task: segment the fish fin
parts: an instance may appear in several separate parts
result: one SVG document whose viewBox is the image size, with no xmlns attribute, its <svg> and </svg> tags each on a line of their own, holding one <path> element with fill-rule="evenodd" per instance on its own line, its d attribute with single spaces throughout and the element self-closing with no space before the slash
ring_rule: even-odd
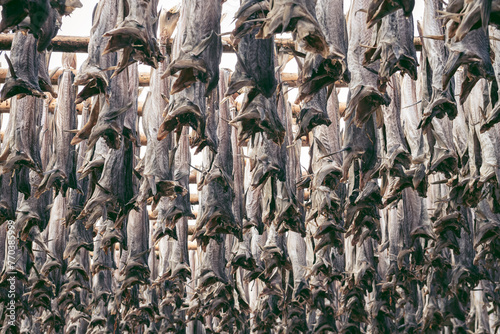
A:
<svg viewBox="0 0 500 334">
<path fill-rule="evenodd" d="M 170 102 L 168 98 L 165 94 L 161 93 L 161 95 L 162 99 L 166 102 L 165 103 L 169 104 Z"/>
<path fill-rule="evenodd" d="M 480 7 L 481 9 L 481 16 L 482 28 L 487 35 L 488 32 L 488 26 L 489 24 L 492 4 L 492 0 L 481 0 L 482 3 Z"/>
<path fill-rule="evenodd" d="M 52 70 L 51 71 L 49 74 L 49 78 L 53 79 L 52 78 L 57 72 L 60 68 L 61 67 L 57 67 Z"/>
<path fill-rule="evenodd" d="M 17 76 L 16 76 L 14 68 L 10 59 L 7 55 L 8 54 L 3 55 L 5 56 L 9 69 L 9 71 L 11 75 L 13 78 L 17 78 Z"/>
</svg>

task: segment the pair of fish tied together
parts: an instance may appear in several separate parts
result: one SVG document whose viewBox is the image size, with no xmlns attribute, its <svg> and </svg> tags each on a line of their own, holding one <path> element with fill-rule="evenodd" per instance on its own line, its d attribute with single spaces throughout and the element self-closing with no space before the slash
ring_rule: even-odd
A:
<svg viewBox="0 0 500 334">
<path fill-rule="evenodd" d="M 12 46 L 5 58 L 8 68 L 0 99 L 10 103 L 10 112 L 0 148 L 0 213 L 1 309 L 9 305 L 7 278 L 15 276 L 16 327 L 1 313 L 4 332 L 63 333 L 286 333 L 494 333 L 499 329 L 500 183 L 499 28 L 500 0 L 352 0 L 345 16 L 343 0 L 246 0 L 226 2 L 238 6 L 229 38 L 221 29 L 224 0 L 184 0 L 172 10 L 159 10 L 167 3 L 157 0 L 99 0 L 93 12 L 87 58 L 77 71 L 76 54 L 62 54 L 62 69 L 48 72 L 53 40 L 62 26 L 62 18 L 85 5 L 77 0 L 1 0 L 0 32 L 12 34 Z M 139 63 L 151 66 L 149 87 L 139 116 Z M 297 63 L 296 101 L 289 103 L 291 84 L 282 78 L 290 61 Z M 8 250 L 7 221 L 13 221 L 16 244 L 13 268 Z M 234 70 L 220 68 L 223 50 L 231 49 L 237 58 Z M 348 86 L 347 105 L 339 102 L 340 89 Z M 201 166 L 193 166 L 192 153 L 201 155 Z M 303 160 L 302 142 L 309 146 L 309 159 Z M 145 135 L 146 146 L 141 155 L 141 132 Z M 421 20 L 414 22 L 416 10 L 424 12 Z"/>
</svg>

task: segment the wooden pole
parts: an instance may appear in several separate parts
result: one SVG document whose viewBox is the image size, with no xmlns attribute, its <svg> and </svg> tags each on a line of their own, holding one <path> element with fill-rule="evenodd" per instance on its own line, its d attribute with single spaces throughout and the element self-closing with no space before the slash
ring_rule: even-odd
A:
<svg viewBox="0 0 500 334">
<path fill-rule="evenodd" d="M 297 87 L 298 74 L 294 73 L 281 73 L 282 82 L 287 84 L 290 87 Z M 149 86 L 150 78 L 150 73 L 146 72 L 140 72 L 139 75 L 139 86 L 144 87 Z M 51 80 L 52 85 L 57 85 L 59 76 L 62 74 L 62 69 L 59 69 L 52 75 Z M 0 83 L 4 83 L 7 76 L 8 70 L 7 68 L 0 68 Z M 344 82 L 339 82 L 335 85 L 339 88 L 343 87 L 347 87 Z M 78 71 L 73 69 L 73 73 L 76 75 Z"/>
<path fill-rule="evenodd" d="M 88 52 L 89 37 L 77 36 L 64 36 L 60 35 L 53 38 L 51 45 L 52 51 L 57 52 L 86 53 Z M 10 50 L 14 34 L 0 34 L 0 50 Z M 295 42 L 291 39 L 275 38 L 275 42 L 278 47 L 292 50 L 296 50 Z M 230 37 L 222 37 L 223 47 L 223 53 L 234 53 L 235 49 L 231 44 Z M 417 51 L 421 51 L 421 41 L 419 37 L 414 37 L 414 44 Z M 171 49 L 172 39 L 170 39 L 167 45 L 167 52 L 170 53 Z"/>
</svg>

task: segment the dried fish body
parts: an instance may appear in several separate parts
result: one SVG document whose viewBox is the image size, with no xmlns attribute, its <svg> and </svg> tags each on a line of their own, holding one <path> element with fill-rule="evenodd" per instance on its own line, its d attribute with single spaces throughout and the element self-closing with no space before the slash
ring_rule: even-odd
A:
<svg viewBox="0 0 500 334">
<path fill-rule="evenodd" d="M 454 82 L 452 81 L 443 88 L 443 80 L 445 73 L 445 64 L 447 63 L 448 53 L 444 46 L 444 41 L 428 38 L 422 38 L 422 59 L 421 78 L 423 86 L 422 99 L 422 107 L 423 113 L 421 122 L 418 128 L 426 128 L 431 122 L 434 117 L 443 118 L 446 114 L 451 121 L 456 117 L 457 109 L 454 97 Z M 441 20 L 438 17 L 438 12 L 441 8 L 437 0 L 425 0 L 423 23 L 421 33 L 424 36 L 440 36 L 444 33 Z"/>
<path fill-rule="evenodd" d="M 128 104 L 129 108 L 125 113 L 124 122 L 123 135 L 128 138 L 128 140 L 135 144 L 136 148 L 140 146 L 140 137 L 138 131 L 138 113 L 136 112 L 138 109 L 138 97 L 140 92 L 139 89 L 139 77 L 138 64 L 136 63 L 127 68 L 128 80 L 128 96 L 133 97 L 129 100 L 132 102 Z"/>
<path fill-rule="evenodd" d="M 156 39 L 157 18 L 157 12 L 158 0 L 149 1 L 143 0 L 127 0 L 128 16 L 113 29 L 105 33 L 104 37 L 110 37 L 107 45 L 102 54 L 114 52 L 123 49 L 118 65 L 113 76 L 117 75 L 133 62 L 138 61 L 157 68 L 159 62 L 163 60 L 158 43 Z"/>
<path fill-rule="evenodd" d="M 481 127 L 481 132 L 487 131 L 493 127 L 496 123 L 500 122 L 500 105 L 498 97 L 499 86 L 500 80 L 500 62 L 498 61 L 493 62 L 493 67 L 495 74 L 495 79 L 492 83 L 491 92 L 491 97 L 492 107 L 489 111 Z M 493 38 L 490 42 L 491 50 L 489 51 L 493 51 L 495 55 L 500 55 L 500 41 L 496 40 L 500 38 L 500 31 L 496 28 L 490 28 L 489 35 Z"/>
<path fill-rule="evenodd" d="M 200 200 L 200 213 L 193 236 L 203 248 L 206 246 L 211 238 L 219 239 L 221 234 L 233 234 L 241 239 L 241 228 L 236 224 L 232 210 L 231 203 L 232 195 L 230 190 L 222 185 L 217 180 L 213 180 L 202 189 Z"/>
<path fill-rule="evenodd" d="M 46 50 L 50 45 L 52 40 L 57 34 L 62 24 L 62 18 L 58 11 L 53 8 L 50 8 L 47 18 L 45 22 L 42 26 L 38 35 L 38 41 L 37 48 L 38 52 L 42 52 Z"/>
<path fill-rule="evenodd" d="M 460 98 L 460 104 L 464 104 L 467 97 L 477 82 L 482 78 L 484 78 L 490 81 L 494 79 L 494 71 L 491 63 L 490 54 L 490 49 L 488 36 L 481 28 L 468 33 L 466 37 L 462 40 L 457 42 L 455 38 L 447 38 L 446 46 L 450 52 L 448 57 L 443 76 L 443 89 L 446 87 L 459 66 L 463 66 L 464 70 L 464 78 L 461 89 Z"/>
<path fill-rule="evenodd" d="M 69 231 L 69 236 L 64 250 L 63 257 L 64 260 L 68 259 L 69 262 L 72 262 L 82 254 L 79 250 L 85 250 L 92 251 L 94 246 L 92 236 L 92 231 L 85 228 L 84 224 L 80 219 L 75 222 L 70 226 Z"/>
<path fill-rule="evenodd" d="M 273 35 L 279 33 L 292 32 L 300 47 L 307 51 L 321 54 L 326 58 L 328 55 L 328 46 L 320 26 L 316 18 L 315 7 L 315 1 L 295 0 L 275 0 L 270 2 L 270 9 L 259 33 L 258 38 L 269 38 Z"/>
<path fill-rule="evenodd" d="M 37 225 L 39 230 L 43 232 L 49 222 L 50 212 L 50 207 L 52 196 L 47 193 L 38 198 L 31 196 L 29 198 L 25 196 L 19 196 L 17 202 L 15 226 L 16 235 L 19 235 L 20 240 L 26 241 L 31 239 L 32 235 L 32 228 Z M 26 171 L 28 174 L 28 180 L 31 187 L 30 192 L 37 192 L 37 185 L 40 183 L 41 179 L 38 173 L 34 171 Z"/>
<path fill-rule="evenodd" d="M 379 173 L 385 174 L 382 179 L 383 204 L 387 205 L 401 197 L 402 189 L 413 186 L 412 179 L 407 177 L 406 170 L 410 168 L 411 157 L 404 139 L 400 116 L 401 110 L 401 90 L 399 78 L 392 77 L 388 86 L 388 93 L 391 99 L 391 104 L 387 107 L 382 107 L 384 123 L 382 127 L 382 148 L 384 155 Z"/>
<path fill-rule="evenodd" d="M 407 17 L 411 16 L 413 10 L 415 5 L 415 0 L 372 0 L 368 6 L 367 17 L 367 21 L 368 28 L 379 22 L 388 15 L 389 15 L 395 12 L 401 12 Z M 400 8 L 403 11 L 399 11 Z"/>
<path fill-rule="evenodd" d="M 222 44 L 220 36 L 220 22 L 221 18 L 222 4 L 220 0 L 210 0 L 206 1 L 196 0 L 183 0 L 181 18 L 184 16 L 203 18 L 202 20 L 182 19 L 184 20 L 180 44 L 181 42 L 180 52 L 170 64 L 165 71 L 164 75 L 173 75 L 180 71 L 179 75 L 172 87 L 171 93 L 174 94 L 183 90 L 198 81 L 206 84 L 205 93 L 201 96 L 207 96 L 217 85 L 219 78 L 219 65 L 222 53 Z"/>
<path fill-rule="evenodd" d="M 240 40 L 248 33 L 252 33 L 255 28 L 260 28 L 267 15 L 269 11 L 269 2 L 266 0 L 244 0 L 240 2 L 240 6 L 238 10 L 235 14 L 235 29 L 232 31 L 231 36 L 232 43 L 235 45 L 239 44 Z"/>
<path fill-rule="evenodd" d="M 274 224 L 268 227 L 267 239 L 263 247 L 260 258 L 263 264 L 264 269 L 259 279 L 265 283 L 265 286 L 260 297 L 260 301 L 255 311 L 256 321 L 256 326 L 254 330 L 268 331 L 272 328 L 280 325 L 277 322 L 283 315 L 281 310 L 279 310 L 278 305 L 283 302 L 285 295 L 285 290 L 282 284 L 284 275 L 286 274 L 286 270 L 293 270 L 287 252 L 283 234 L 278 234 Z M 266 314 L 274 314 L 271 316 L 265 317 Z"/>
<path fill-rule="evenodd" d="M 112 274 L 111 270 L 115 268 L 115 264 L 113 258 L 113 251 L 106 251 L 102 249 L 101 244 L 102 238 L 101 234 L 106 227 L 105 222 L 100 218 L 96 225 L 99 231 L 94 239 L 94 246 L 93 261 L 91 270 L 92 274 L 92 299 L 91 304 L 92 308 L 92 312 L 88 330 L 92 332 L 105 331 L 111 331 L 114 326 L 115 315 L 110 314 L 110 309 L 115 302 L 112 286 Z"/>
<path fill-rule="evenodd" d="M 132 107 L 136 103 L 137 95 L 128 95 L 129 78 L 138 81 L 138 76 L 129 76 L 127 72 L 122 72 L 110 80 L 109 84 L 110 98 L 104 99 L 101 95 L 99 104 L 100 108 L 96 123 L 92 128 L 88 141 L 88 147 L 94 146 L 99 138 L 103 137 L 106 143 L 111 149 L 118 150 L 121 144 L 121 138 L 123 138 L 125 116 L 127 113 L 136 112 Z"/>
<path fill-rule="evenodd" d="M 168 63 L 168 55 L 165 62 L 161 63 L 157 69 L 152 70 L 151 83 L 151 93 L 147 96 L 144 105 L 143 120 L 143 128 L 147 138 L 148 143 L 145 155 L 141 163 L 144 167 L 142 173 L 143 177 L 139 191 L 137 202 L 139 204 L 146 200 L 148 196 L 154 196 L 153 209 L 158 215 L 158 221 L 154 236 L 155 242 L 165 235 L 170 235 L 173 239 L 177 238 L 176 231 L 176 222 L 182 215 L 178 216 L 179 212 L 175 212 L 167 213 L 166 210 L 170 202 L 174 202 L 174 198 L 163 198 L 163 196 L 169 196 L 170 192 L 161 190 L 169 190 L 169 186 L 165 188 L 161 185 L 177 185 L 185 191 L 180 195 L 186 197 L 187 193 L 184 187 L 180 186 L 179 180 L 173 182 L 174 172 L 174 160 L 176 150 L 174 146 L 174 139 L 173 134 L 169 134 L 164 140 L 160 141 L 156 138 L 162 121 L 161 112 L 167 105 L 166 99 L 168 97 L 161 94 L 166 91 L 168 95 L 169 79 L 160 79 L 161 74 Z M 190 209 L 186 214 L 191 215 Z M 184 181 L 184 176 L 180 178 Z M 173 223 L 169 222 L 173 219 Z"/>
<path fill-rule="evenodd" d="M 280 147 L 266 137 L 266 135 L 261 134 L 256 141 L 255 158 L 253 159 L 251 171 L 252 171 L 251 182 L 251 186 L 255 188 L 263 185 L 271 178 L 275 178 L 285 182 L 286 174 L 284 167 L 278 159 Z"/>
<path fill-rule="evenodd" d="M 30 197 L 30 183 L 28 180 L 28 169 L 32 170 L 38 173 L 41 173 L 41 163 L 39 146 L 37 125 L 40 122 L 43 105 L 43 100 L 29 96 L 19 100 L 15 99 L 12 102 L 8 126 L 8 133 L 4 142 L 2 154 L 0 156 L 0 165 L 2 174 L 12 171 L 17 180 L 17 189 L 27 197 Z"/>
<path fill-rule="evenodd" d="M 83 6 L 80 0 L 51 0 L 51 6 L 56 9 L 59 13 L 61 15 L 70 15 L 74 10 L 78 8 L 82 8 Z"/>
<path fill-rule="evenodd" d="M 157 138 L 159 129 L 162 121 L 161 112 L 165 107 L 166 103 L 163 97 L 162 92 L 166 90 L 168 86 L 168 79 L 161 79 L 160 77 L 162 68 L 167 65 L 164 63 L 159 64 L 159 68 L 152 71 L 151 87 L 151 91 L 146 98 L 144 105 L 142 122 L 148 143 L 143 161 L 144 170 L 142 172 L 143 177 L 137 200 L 137 203 L 142 203 L 149 197 L 154 196 L 153 207 L 154 211 L 162 195 L 173 198 L 177 195 L 186 195 L 186 190 L 178 182 L 172 181 L 173 175 L 172 173 L 175 150 L 173 143 L 173 135 L 168 135 L 166 139 L 159 141 Z"/>
<path fill-rule="evenodd" d="M 65 220 L 66 225 L 70 226 L 77 221 L 76 219 L 80 214 L 88 195 L 91 191 L 89 186 L 90 182 L 90 178 L 86 176 L 82 176 L 77 181 L 77 189 L 69 189 L 69 195 L 67 213 Z M 85 153 L 87 149 L 86 141 L 82 141 L 77 148 L 77 153 L 76 168 L 78 173 L 81 172 L 85 162 Z M 82 124 L 88 121 L 90 110 L 90 101 L 86 100 L 83 104 L 81 122 Z M 78 221 L 80 225 L 84 222 Z"/>
<path fill-rule="evenodd" d="M 372 256 L 367 256 L 366 252 L 370 252 L 369 248 L 372 244 L 371 240 L 366 240 L 364 244 L 358 247 L 350 246 L 352 250 L 347 253 L 346 262 L 346 278 L 343 282 L 341 290 L 342 295 L 340 312 L 347 318 L 342 324 L 341 331 L 359 333 L 362 323 L 368 323 L 368 318 L 369 314 L 366 310 L 365 297 L 365 292 L 372 292 L 371 279 L 373 278 L 375 269 L 371 264 L 372 260 Z M 346 238 L 346 244 L 351 244 L 350 240 Z"/>
<path fill-rule="evenodd" d="M 55 112 L 54 123 L 53 127 L 55 133 L 53 138 L 54 142 L 52 155 L 41 182 L 39 186 L 37 196 L 53 187 L 55 188 L 56 194 L 60 191 L 65 197 L 68 188 L 77 189 L 76 170 L 76 161 L 77 157 L 76 150 L 70 145 L 73 135 L 71 131 L 75 129 L 77 125 L 75 100 L 76 94 L 76 88 L 73 84 L 74 76 L 72 72 L 71 63 L 75 64 L 75 54 L 63 54 L 63 61 L 64 71 L 59 79 L 58 90 L 58 103 Z"/>
<path fill-rule="evenodd" d="M 448 27 L 450 38 L 455 36 L 457 41 L 463 40 L 470 32 L 480 28 L 486 31 L 488 24 L 498 28 L 500 25 L 500 1 L 496 0 L 487 1 L 481 0 L 474 1 L 453 1 L 448 5 L 444 14 L 455 22 Z"/>
<path fill-rule="evenodd" d="M 244 228 L 244 221 L 247 220 L 245 187 L 245 162 L 243 154 L 243 150 L 238 144 L 237 134 L 236 131 L 231 131 L 231 147 L 233 154 L 233 176 L 234 180 L 233 182 L 234 192 L 233 211 L 235 219 L 242 228 Z M 230 116 L 234 117 L 236 110 L 235 106 L 228 101 L 227 103 L 230 112 Z M 248 234 L 249 229 L 243 233 Z"/>
<path fill-rule="evenodd" d="M 297 100 L 307 102 L 313 95 L 327 85 L 333 84 L 337 81 L 341 80 L 348 83 L 350 80 L 350 74 L 346 61 L 348 45 L 346 20 L 343 11 L 343 1 L 333 0 L 320 0 L 316 2 L 316 13 L 318 18 L 318 22 L 325 35 L 326 41 L 328 45 L 328 56 L 324 58 L 320 55 L 310 52 L 306 53 L 304 64 L 300 72 L 300 78 L 299 95 Z"/>
<path fill-rule="evenodd" d="M 310 100 L 303 104 L 300 113 L 298 117 L 299 130 L 296 136 L 296 140 L 306 135 L 315 127 L 320 125 L 324 125 L 328 126 L 332 123 L 329 119 L 326 108 L 327 102 L 327 91 L 325 87 L 312 96 Z"/>
<path fill-rule="evenodd" d="M 454 144 L 459 160 L 460 175 L 464 176 L 469 174 L 468 161 L 468 136 L 464 136 L 464 133 L 469 133 L 469 128 L 465 113 L 465 105 L 461 104 L 457 104 L 457 116 L 453 123 L 453 140 Z M 463 76 L 463 72 L 455 74 L 454 79 L 457 85 L 461 87 L 462 80 Z"/>
<path fill-rule="evenodd" d="M 284 134 L 284 128 L 277 114 L 276 105 L 273 98 L 266 98 L 261 94 L 259 94 L 255 97 L 251 96 L 250 92 L 245 94 L 241 109 L 236 116 L 231 120 L 230 124 L 236 127 L 238 134 L 238 140 L 240 144 L 246 140 L 251 138 L 255 138 L 257 133 L 265 134 L 265 136 L 277 144 L 281 144 L 283 142 Z"/>
<path fill-rule="evenodd" d="M 308 96 L 328 85 L 340 80 L 349 83 L 351 76 L 347 64 L 347 47 L 348 43 L 347 34 L 347 27 L 343 9 L 344 5 L 342 1 L 334 0 L 318 0 L 316 3 L 316 14 L 318 18 L 318 22 L 325 35 L 326 41 L 328 45 L 328 56 L 324 58 L 319 55 L 308 52 L 300 75 L 299 99 L 306 101 Z"/>
<path fill-rule="evenodd" d="M 37 40 L 32 34 L 28 34 L 18 31 L 14 36 L 12 43 L 10 58 L 6 56 L 7 64 L 8 62 L 10 76 L 6 78 L 5 83 L 0 93 L 1 97 L 1 102 L 20 94 L 23 96 L 30 95 L 37 97 L 45 97 L 38 83 L 38 76 L 39 58 L 37 54 L 36 47 Z"/>
<path fill-rule="evenodd" d="M 239 47 L 237 53 L 237 62 L 234 73 L 231 76 L 229 87 L 225 93 L 226 97 L 232 95 L 246 87 L 244 95 L 244 100 L 240 110 L 230 123 L 237 128 L 239 143 L 254 136 L 259 132 L 264 132 L 268 134 L 272 140 L 278 143 L 282 142 L 284 134 L 284 128 L 278 117 L 276 107 L 272 100 L 274 94 L 276 89 L 276 83 L 274 67 L 274 53 L 272 40 L 262 40 L 256 39 L 256 31 L 251 29 L 239 40 Z M 247 5 L 251 5 L 249 1 L 242 5 L 241 10 Z M 260 7 L 263 3 L 255 3 L 255 6 Z"/>
<path fill-rule="evenodd" d="M 262 220 L 262 199 L 262 187 L 253 187 L 251 183 L 251 167 L 249 162 L 245 167 L 245 193 L 247 194 L 246 199 L 245 206 L 247 213 L 247 221 L 244 221 L 243 228 L 247 228 L 251 230 L 252 225 L 261 233 L 263 232 L 264 228 Z M 252 146 L 251 150 L 255 152 L 258 148 L 258 146 L 254 147 Z"/>
<path fill-rule="evenodd" d="M 458 172 L 458 157 L 455 150 L 454 151 L 452 128 L 452 124 L 450 120 L 442 119 L 443 120 L 433 119 L 431 125 L 432 125 L 432 129 L 426 132 L 426 136 L 427 146 L 429 147 L 430 155 L 430 160 L 427 168 L 428 173 L 436 171 L 443 172 L 446 177 L 450 177 Z"/>
<path fill-rule="evenodd" d="M 346 119 L 347 126 L 345 132 L 344 144 L 343 151 L 344 151 L 342 168 L 343 172 L 343 181 L 347 180 L 350 174 L 349 170 L 355 160 L 359 160 L 360 184 L 360 188 L 364 188 L 364 184 L 374 176 L 378 162 L 378 156 L 379 146 L 378 148 L 379 137 L 376 130 L 375 120 L 370 116 L 369 120 L 359 129 L 352 121 L 353 114 L 351 117 Z"/>
<path fill-rule="evenodd" d="M 380 189 L 377 183 L 373 178 L 377 170 L 378 160 L 377 153 L 381 150 L 378 137 L 375 128 L 375 122 L 371 116 L 369 121 L 363 125 L 363 128 L 357 128 L 352 122 L 346 130 L 346 136 L 344 146 L 344 159 L 342 168 L 343 170 L 343 180 L 349 180 L 348 197 L 347 205 L 345 206 L 344 227 L 346 230 L 346 237 L 354 235 L 350 243 L 360 245 L 370 237 L 379 240 L 380 237 L 378 208 L 381 204 L 381 198 Z"/>
<path fill-rule="evenodd" d="M 0 175 L 0 224 L 8 220 L 15 220 L 15 211 L 17 206 L 17 202 L 18 196 L 16 183 L 15 179 L 12 179 L 12 171 Z M 3 250 L 3 244 L 0 244 L 0 251 Z M 0 255 L 0 261 L 3 261 L 4 257 Z M 3 149 L 4 145 L 0 145 L 0 149 Z M 1 238 L 0 242 L 4 241 Z M 7 138 L 8 134 L 4 137 Z"/>
<path fill-rule="evenodd" d="M 142 205 L 138 211 L 133 210 L 129 213 L 127 221 L 127 253 L 126 264 L 120 271 L 120 279 L 121 285 L 118 291 L 118 294 L 122 294 L 123 292 L 137 284 L 143 285 L 149 283 L 150 270 L 148 263 L 148 252 L 150 251 L 148 246 L 149 240 L 149 223 L 146 205 Z M 129 313 L 135 311 L 132 307 L 129 312 Z"/>
<path fill-rule="evenodd" d="M 351 80 L 349 84 L 350 98 L 343 116 L 351 122 L 360 127 L 369 120 L 371 115 L 382 105 L 386 105 L 390 102 L 388 96 L 382 93 L 377 89 L 378 85 L 377 75 L 379 68 L 379 61 L 367 66 L 363 66 L 364 49 L 362 45 L 369 45 L 372 31 L 366 27 L 365 20 L 366 14 L 362 12 L 368 5 L 368 0 L 354 0 L 348 14 L 348 29 L 349 43 L 347 56 L 347 60 L 351 74 Z"/>
<path fill-rule="evenodd" d="M 380 58 L 379 81 L 379 87 L 384 87 L 392 75 L 398 71 L 408 74 L 413 80 L 417 80 L 417 65 L 418 67 L 416 52 L 413 40 L 413 19 L 411 13 L 407 18 L 402 11 L 397 11 L 384 17 L 376 27 L 373 33 L 371 48 L 365 52 L 365 62 L 369 64 L 374 62 Z"/>
<path fill-rule="evenodd" d="M 91 197 L 87 200 L 83 209 L 77 219 L 86 219 L 86 227 L 89 228 L 95 224 L 97 220 L 101 217 L 117 222 L 118 226 L 114 230 L 110 231 L 110 238 L 114 239 L 114 234 L 118 234 L 117 238 L 121 240 L 120 234 L 121 230 L 119 225 L 127 210 L 125 206 L 133 196 L 133 190 L 130 183 L 132 176 L 132 160 L 131 143 L 123 139 L 119 149 L 115 150 L 102 147 L 96 153 L 102 152 L 104 158 L 104 162 L 99 180 L 95 183 L 95 187 Z M 93 162 L 100 158 L 98 153 L 93 158 Z M 102 146 L 105 143 L 97 143 Z"/>
<path fill-rule="evenodd" d="M 15 220 L 15 212 L 17 205 L 17 199 L 18 199 L 15 180 L 12 180 L 12 172 L 1 174 L 0 179 L 0 224 L 8 220 Z"/>
<path fill-rule="evenodd" d="M 116 65 L 116 55 L 102 55 L 102 50 L 104 50 L 106 41 L 104 34 L 113 28 L 117 20 L 118 10 L 118 0 L 112 0 L 108 1 L 100 1 L 96 6 L 92 22 L 93 24 L 90 34 L 90 39 L 88 49 L 88 57 L 84 62 L 75 78 L 75 85 L 81 85 L 85 87 L 78 93 L 75 103 L 79 103 L 93 96 L 100 94 L 106 94 L 109 81 L 109 76 L 102 70 Z"/>
<path fill-rule="evenodd" d="M 190 139 L 190 146 L 197 148 L 195 153 L 199 153 L 206 145 L 215 151 L 215 138 L 210 138 L 206 130 L 206 102 L 204 96 L 204 88 L 200 83 L 196 83 L 179 93 L 173 95 L 170 102 L 165 111 L 166 115 L 158 131 L 158 140 L 163 140 L 170 132 L 175 131 L 178 138 L 182 130 L 185 125 L 189 125 L 195 132 Z"/>
<path fill-rule="evenodd" d="M 41 274 L 51 281 L 57 292 L 62 286 L 65 279 L 63 274 L 66 264 L 63 255 L 68 237 L 69 230 L 63 223 L 66 215 L 67 199 L 60 194 L 55 198 L 50 211 L 50 218 L 47 227 L 47 258 L 41 270 Z M 62 314 L 61 310 L 58 305 L 54 310 L 57 313 Z M 52 320 L 50 321 L 54 322 L 57 320 Z"/>
<path fill-rule="evenodd" d="M 189 191 L 172 199 L 173 198 L 162 197 L 156 208 L 158 213 L 157 222 L 163 228 L 154 233 L 160 232 L 159 237 L 167 234 L 171 236 L 175 239 L 175 227 L 177 222 L 184 217 L 189 218 L 195 218 L 191 210 Z M 172 175 L 172 181 L 181 185 L 184 189 L 189 190 L 189 176 L 190 172 L 189 166 L 191 162 L 191 158 L 189 148 L 188 128 L 185 127 L 182 131 L 180 138 L 173 143 L 172 151 L 173 161 L 169 166 L 173 168 Z M 154 240 L 158 240 L 157 236 Z"/>
<path fill-rule="evenodd" d="M 422 103 L 417 101 L 416 82 L 406 75 L 402 78 L 401 87 L 401 104 L 402 108 L 400 113 L 403 125 L 404 135 L 405 139 L 408 144 L 408 148 L 411 153 L 411 166 L 406 176 L 411 176 L 412 180 L 413 188 L 417 191 L 420 196 L 425 197 L 427 192 L 427 187 L 426 164 L 430 157 L 426 149 L 423 132 L 417 128 L 420 120 L 419 103 Z"/>
<path fill-rule="evenodd" d="M 472 90 L 470 96 L 464 105 L 464 109 L 470 129 L 468 143 L 470 176 L 480 176 L 477 186 L 478 187 L 495 178 L 500 180 L 500 159 L 499 161 L 500 153 L 498 138 L 494 132 L 490 131 L 482 133 L 480 132 L 481 120 L 484 116 L 482 112 L 486 108 L 489 103 L 488 85 L 485 80 L 480 80 Z"/>
<path fill-rule="evenodd" d="M 256 39 L 256 30 L 253 30 L 241 38 L 238 45 L 237 56 L 237 62 L 235 66 L 235 70 L 231 76 L 228 89 L 225 93 L 226 96 L 233 95 L 246 86 L 249 90 L 249 101 L 259 94 L 267 98 L 271 98 L 275 92 L 277 84 L 275 77 L 274 66 L 274 41 L 271 39 Z"/>
<path fill-rule="evenodd" d="M 51 74 L 54 74 L 48 72 L 48 67 L 50 59 L 50 54 L 46 51 L 37 54 L 39 58 L 38 79 L 39 85 L 42 91 L 49 93 L 53 98 L 57 98 L 57 93 L 52 86 L 51 81 Z"/>
<path fill-rule="evenodd" d="M 8 1 L 2 1 L 2 19 L 0 23 L 0 32 L 4 32 L 11 29 L 20 23 L 28 16 L 29 12 L 29 1 L 25 0 L 17 1 L 12 0 Z"/>
<path fill-rule="evenodd" d="M 200 207 L 201 208 L 193 236 L 204 249 L 208 243 L 210 237 L 220 241 L 220 234 L 232 234 L 241 240 L 241 227 L 235 219 L 232 209 L 233 193 L 233 173 L 231 140 L 230 136 L 231 132 L 231 127 L 226 121 L 229 117 L 229 112 L 227 104 L 220 106 L 217 100 L 218 94 L 214 91 L 210 97 L 209 101 L 210 111 L 207 123 L 207 130 L 211 132 L 211 137 L 218 137 L 217 152 L 214 157 L 213 152 L 205 150 L 204 155 L 204 168 L 206 172 L 201 178 L 198 184 L 198 188 L 201 188 Z M 226 90 L 229 77 L 228 73 L 224 70 L 219 86 L 219 91 Z"/>
</svg>

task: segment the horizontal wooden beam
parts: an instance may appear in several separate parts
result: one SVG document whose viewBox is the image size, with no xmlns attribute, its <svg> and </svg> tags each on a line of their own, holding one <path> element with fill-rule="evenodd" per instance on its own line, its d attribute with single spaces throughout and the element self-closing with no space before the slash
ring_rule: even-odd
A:
<svg viewBox="0 0 500 334">
<path fill-rule="evenodd" d="M 87 53 L 88 51 L 89 37 L 77 36 L 64 36 L 60 35 L 53 38 L 51 45 L 52 51 L 59 52 Z M 0 50 L 10 50 L 14 34 L 0 34 Z M 275 43 L 278 47 L 296 50 L 295 42 L 291 39 L 275 38 Z M 236 51 L 231 44 L 231 41 L 229 37 L 222 37 L 223 47 L 223 53 L 233 53 Z M 414 37 L 414 44 L 418 52 L 421 50 L 421 41 L 419 37 Z M 172 43 L 172 38 L 167 45 L 167 52 L 170 52 L 170 48 Z"/>
<path fill-rule="evenodd" d="M 139 86 L 143 87 L 148 86 L 149 86 L 150 77 L 150 73 L 146 72 L 140 72 L 139 75 Z M 59 69 L 52 75 L 51 80 L 52 85 L 57 85 L 59 76 L 63 73 L 63 69 Z M 7 76 L 8 70 L 7 68 L 0 68 L 0 83 L 4 83 Z M 78 71 L 73 69 L 73 73 L 76 75 Z"/>
<path fill-rule="evenodd" d="M 298 75 L 295 73 L 281 73 L 281 81 L 286 84 L 290 87 L 296 87 L 297 85 Z M 146 87 L 150 85 L 150 72 L 139 72 L 139 86 Z M 63 69 L 59 69 L 51 76 L 51 81 L 52 85 L 57 85 L 59 76 L 62 74 Z M 8 70 L 7 68 L 0 68 L 0 84 L 5 82 L 7 76 Z M 337 87 L 347 87 L 344 83 L 339 82 Z M 78 71 L 73 69 L 73 73 L 76 75 Z"/>
</svg>

